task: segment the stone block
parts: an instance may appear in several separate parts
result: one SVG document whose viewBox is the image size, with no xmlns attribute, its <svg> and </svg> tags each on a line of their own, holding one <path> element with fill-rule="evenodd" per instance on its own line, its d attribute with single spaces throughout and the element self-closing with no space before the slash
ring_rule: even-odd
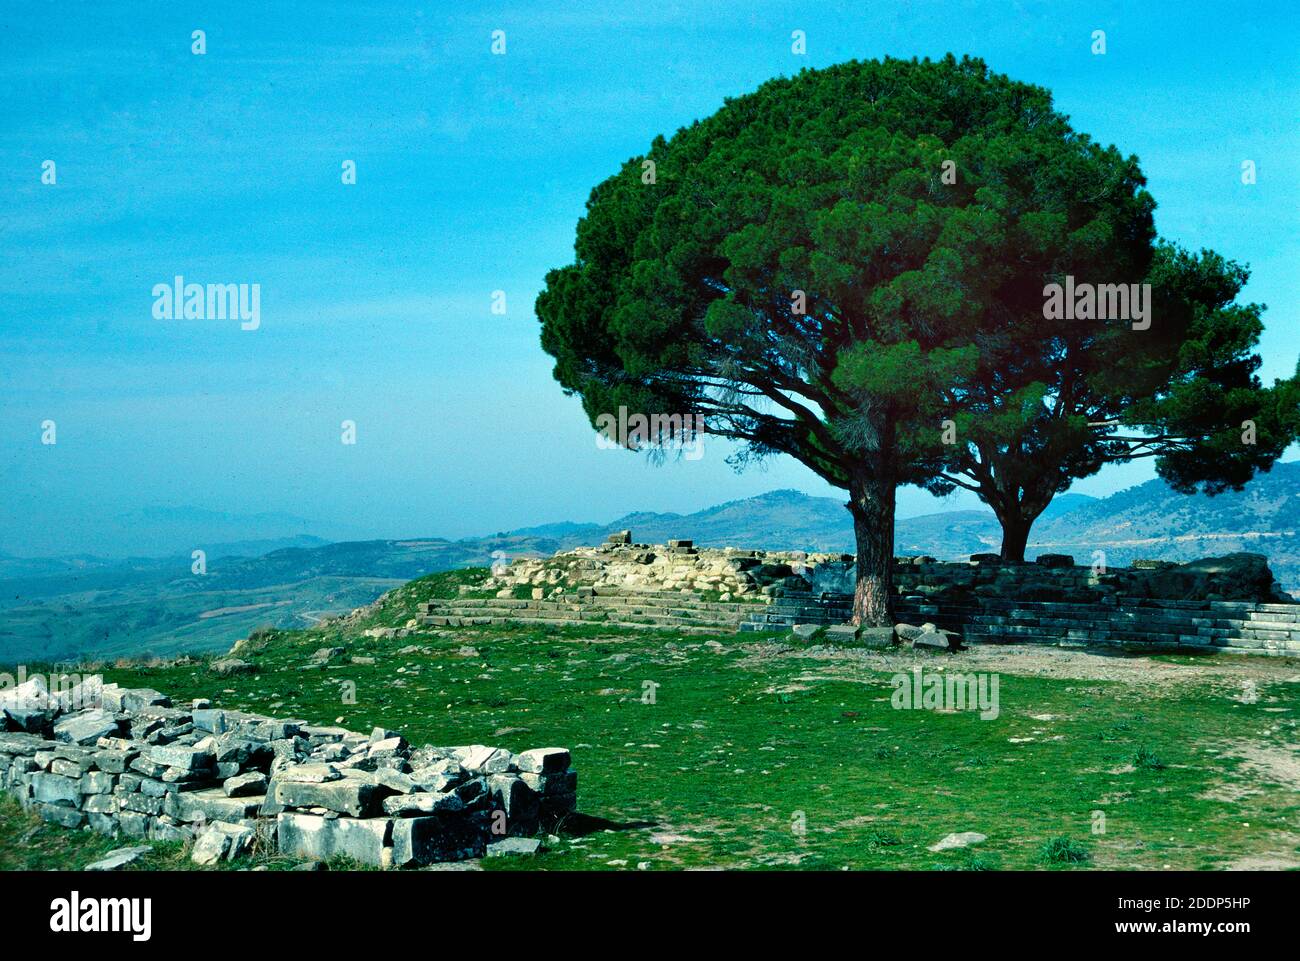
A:
<svg viewBox="0 0 1300 961">
<path fill-rule="evenodd" d="M 35 807 L 40 818 L 49 823 L 53 823 L 66 828 L 79 828 L 86 822 L 86 815 L 80 810 L 62 805 L 38 803 Z"/>
<path fill-rule="evenodd" d="M 233 860 L 246 855 L 252 851 L 256 838 L 256 831 L 252 822 L 236 823 L 214 822 L 209 824 L 197 833 L 191 852 L 191 860 L 195 863 L 204 866 L 210 866 L 222 860 Z"/>
<path fill-rule="evenodd" d="M 277 779 L 274 797 L 275 801 L 287 807 L 305 808 L 318 807 L 355 817 L 368 817 L 378 813 L 380 803 L 386 790 L 379 786 L 360 782 L 354 779 L 343 779 L 321 783 L 286 781 Z"/>
<path fill-rule="evenodd" d="M 92 755 L 93 762 L 99 770 L 110 773 L 120 774 L 126 771 L 127 767 L 138 755 L 138 751 L 134 750 L 127 751 L 121 750 L 99 750 Z"/>
<path fill-rule="evenodd" d="M 53 729 L 56 740 L 84 745 L 94 745 L 100 737 L 116 734 L 121 726 L 117 717 L 102 710 L 92 710 L 68 715 L 55 722 Z"/>
<path fill-rule="evenodd" d="M 167 795 L 164 809 L 168 815 L 181 822 L 191 822 L 199 820 L 234 822 L 254 817 L 263 799 L 258 797 L 232 798 L 226 796 L 222 788 L 217 787 L 188 792 L 178 792 Z"/>
<path fill-rule="evenodd" d="M 227 797 L 240 797 L 254 795 L 265 795 L 267 788 L 267 780 L 266 775 L 260 772 L 247 772 L 227 779 L 222 786 Z"/>
<path fill-rule="evenodd" d="M 410 817 L 437 813 L 450 814 L 465 810 L 465 802 L 454 793 L 433 793 L 418 792 L 414 793 L 394 795 L 383 799 L 382 806 L 384 812 L 390 815 L 401 817 Z"/>
<path fill-rule="evenodd" d="M 88 813 L 94 813 L 104 815 L 116 814 L 120 809 L 120 797 L 110 794 L 94 794 L 85 796 L 81 808 Z"/>
<path fill-rule="evenodd" d="M 178 773 L 202 771 L 211 768 L 215 761 L 215 754 L 210 750 L 200 750 L 192 747 L 171 745 L 153 745 L 144 749 L 141 756 L 154 764 L 173 769 Z"/>
<path fill-rule="evenodd" d="M 397 819 L 392 822 L 392 863 L 398 867 L 456 861 L 483 856 L 487 847 L 488 833 L 486 823 L 481 816 L 457 817 L 429 816 Z"/>
<path fill-rule="evenodd" d="M 570 752 L 566 749 L 560 748 L 539 748 L 524 751 L 514 756 L 515 768 L 520 772 L 548 774 L 564 771 L 570 766 L 571 760 Z"/>
<path fill-rule="evenodd" d="M 82 793 L 88 795 L 99 795 L 111 793 L 118 778 L 113 774 L 100 771 L 92 771 L 85 774 L 81 779 L 80 783 Z"/>
<path fill-rule="evenodd" d="M 38 802 L 76 807 L 81 801 L 81 791 L 79 781 L 59 775 L 45 772 L 37 772 L 31 777 L 32 797 Z"/>
</svg>

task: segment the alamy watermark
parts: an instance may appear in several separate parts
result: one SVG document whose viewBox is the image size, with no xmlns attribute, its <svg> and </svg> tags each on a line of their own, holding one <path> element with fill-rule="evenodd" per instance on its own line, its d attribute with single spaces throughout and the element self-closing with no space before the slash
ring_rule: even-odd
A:
<svg viewBox="0 0 1300 961">
<path fill-rule="evenodd" d="M 182 275 L 176 275 L 172 284 L 158 283 L 152 288 L 153 304 L 153 318 L 161 320 L 215 320 L 238 319 L 242 330 L 251 331 L 260 328 L 260 283 L 241 283 L 211 284 L 186 283 Z"/>
<path fill-rule="evenodd" d="M 69 712 L 102 707 L 103 679 L 99 674 L 85 675 L 54 670 L 49 673 L 28 673 L 25 665 L 18 665 L 16 675 L 0 671 L 0 710 L 25 711 L 39 711 L 56 707 L 65 712 Z"/>
<path fill-rule="evenodd" d="M 1000 677 L 995 673 L 962 673 L 926 671 L 918 665 L 909 673 L 894 673 L 890 683 L 895 689 L 891 697 L 891 706 L 897 710 L 911 710 L 978 711 L 982 720 L 995 720 L 1000 714 L 999 699 Z"/>
<path fill-rule="evenodd" d="M 596 445 L 601 450 L 620 448 L 632 450 L 680 451 L 685 460 L 702 459 L 705 428 L 704 418 L 699 414 L 629 413 L 627 406 L 620 406 L 617 415 L 610 413 L 599 414 L 596 419 Z"/>
<path fill-rule="evenodd" d="M 1151 284 L 1106 284 L 1076 283 L 1073 275 L 1066 275 L 1065 284 L 1049 283 L 1043 289 L 1044 302 L 1043 318 L 1054 320 L 1131 320 L 1133 330 L 1148 330 L 1151 324 Z"/>
</svg>

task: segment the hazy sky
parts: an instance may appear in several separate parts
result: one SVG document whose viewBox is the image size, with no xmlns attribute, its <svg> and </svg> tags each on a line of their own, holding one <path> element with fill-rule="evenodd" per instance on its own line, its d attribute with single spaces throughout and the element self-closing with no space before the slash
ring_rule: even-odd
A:
<svg viewBox="0 0 1300 961">
<path fill-rule="evenodd" d="M 599 449 L 575 399 L 564 398 L 540 349 L 532 304 L 547 269 L 571 261 L 573 229 L 591 187 L 649 144 L 774 76 L 854 58 L 971 53 L 1017 78 L 1046 85 L 1078 128 L 1140 157 L 1157 201 L 1160 233 L 1191 247 L 1208 245 L 1253 267 L 1248 297 L 1266 303 L 1265 378 L 1291 373 L 1300 349 L 1296 264 L 1300 262 L 1300 31 L 1294 3 L 1158 4 L 1136 13 L 1132 2 L 602 3 L 585 4 L 103 4 L 8 5 L 0 18 L 0 343 L 0 551 L 111 553 L 123 544 L 123 517 L 143 508 L 191 506 L 236 514 L 288 512 L 326 536 L 467 535 L 560 519 L 607 520 L 633 509 L 685 511 L 783 486 L 836 494 L 790 458 L 736 476 L 717 442 L 698 460 L 653 467 L 631 453 Z M 196 283 L 260 283 L 260 328 L 242 331 L 237 320 L 156 320 L 152 287 L 179 274 Z M 1074 489 L 1102 494 L 1149 478 L 1148 467 L 1112 469 Z M 899 499 L 902 515 L 960 506 L 908 489 Z M 807 32 L 807 56 L 791 54 L 792 30 Z M 1242 160 L 1256 161 L 1258 184 L 1240 183 Z M 1089 53 L 1094 29 L 1106 30 L 1107 54 Z M 490 53 L 491 32 L 506 31 L 506 56 Z M 356 445 L 341 444 L 341 421 L 356 422 Z M 491 313 L 492 291 L 506 291 L 506 315 Z M 191 53 L 193 30 L 206 31 L 206 54 Z M 41 444 L 45 420 L 56 422 L 57 444 Z M 356 162 L 356 184 L 341 183 L 343 161 Z M 43 161 L 55 161 L 56 184 L 41 183 Z"/>
</svg>

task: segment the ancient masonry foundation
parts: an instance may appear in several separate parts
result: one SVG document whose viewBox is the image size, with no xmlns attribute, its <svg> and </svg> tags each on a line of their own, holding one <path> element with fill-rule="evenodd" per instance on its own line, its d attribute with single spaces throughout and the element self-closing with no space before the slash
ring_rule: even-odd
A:
<svg viewBox="0 0 1300 961">
<path fill-rule="evenodd" d="M 1076 565 L 1068 555 L 1043 555 L 1033 564 L 1004 564 L 994 555 L 981 554 L 961 563 L 940 562 L 930 557 L 898 557 L 894 569 L 895 609 L 900 617 L 917 623 L 928 622 L 962 637 L 963 643 L 1033 642 L 1071 646 L 1096 645 L 1138 650 L 1181 650 L 1300 655 L 1300 605 L 1278 589 L 1262 555 L 1240 554 L 1183 564 L 1151 561 L 1124 568 Z M 698 548 L 685 539 L 658 545 L 634 544 L 625 530 L 600 546 L 558 553 L 550 558 L 523 558 L 497 568 L 482 586 L 462 589 L 461 598 L 428 602 L 421 620 L 431 626 L 483 625 L 502 622 L 670 629 L 687 633 L 786 632 L 800 626 L 839 628 L 850 618 L 854 558 L 842 554 Z"/>
<path fill-rule="evenodd" d="M 40 678 L 0 693 L 0 784 L 24 806 L 50 823 L 139 839 L 192 841 L 191 858 L 202 865 L 237 857 L 259 846 L 296 857 L 318 859 L 342 854 L 369 865 L 403 867 L 537 849 L 533 836 L 575 810 L 577 777 L 566 749 L 544 748 L 518 753 L 487 746 L 411 747 L 400 734 L 378 728 L 369 735 L 255 714 L 213 709 L 202 701 L 189 708 L 174 707 L 167 696 L 150 689 L 124 689 L 89 677 L 77 687 L 51 695 Z"/>
</svg>

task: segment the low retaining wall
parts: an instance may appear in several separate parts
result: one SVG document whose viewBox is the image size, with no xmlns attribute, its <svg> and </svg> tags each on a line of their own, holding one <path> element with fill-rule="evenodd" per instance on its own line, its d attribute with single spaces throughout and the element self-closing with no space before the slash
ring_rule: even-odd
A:
<svg viewBox="0 0 1300 961">
<path fill-rule="evenodd" d="M 1044 643 L 1073 646 L 1093 645 L 1119 647 L 1130 650 L 1182 650 L 1199 653 L 1217 651 L 1253 654 L 1300 656 L 1300 605 L 1225 601 L 1173 601 L 1117 597 L 1113 603 L 1072 604 L 1057 602 L 1027 602 L 990 598 L 964 604 L 901 600 L 896 611 L 900 618 L 930 621 L 962 635 L 967 641 L 986 643 Z"/>
<path fill-rule="evenodd" d="M 1300 604 L 1212 601 L 1174 601 L 1118 597 L 1099 602 L 1020 601 L 993 597 L 974 597 L 936 602 L 914 596 L 895 598 L 895 613 L 901 621 L 917 624 L 928 621 L 975 643 L 1040 643 L 1071 646 L 1097 645 L 1139 650 L 1229 651 L 1237 653 L 1300 656 Z M 789 631 L 795 624 L 842 625 L 851 614 L 851 594 L 789 594 L 777 598 L 743 624 L 742 631 Z"/>
<path fill-rule="evenodd" d="M 133 838 L 193 841 L 192 858 L 206 864 L 243 855 L 259 844 L 293 856 L 323 859 L 340 853 L 368 865 L 401 867 L 482 856 L 501 839 L 533 835 L 575 809 L 577 776 L 566 749 L 546 748 L 518 753 L 487 746 L 411 747 L 399 733 L 377 729 L 369 735 L 250 713 L 213 709 L 201 701 L 187 709 L 173 707 L 168 697 L 150 689 L 125 689 L 88 678 L 79 688 L 53 696 L 34 681 L 0 694 L 0 786 L 48 822 Z"/>
</svg>

